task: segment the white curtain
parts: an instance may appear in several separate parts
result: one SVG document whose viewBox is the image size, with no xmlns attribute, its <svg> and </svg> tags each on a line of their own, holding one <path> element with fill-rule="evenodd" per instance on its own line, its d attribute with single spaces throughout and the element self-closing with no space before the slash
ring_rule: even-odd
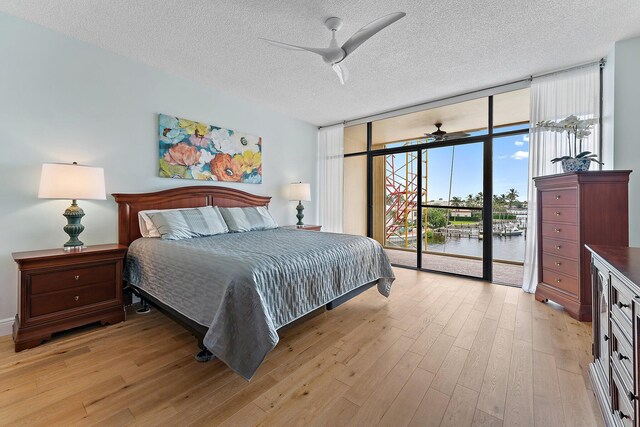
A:
<svg viewBox="0 0 640 427">
<path fill-rule="evenodd" d="M 537 208 L 536 189 L 532 178 L 551 174 L 562 173 L 561 163 L 552 164 L 551 159 L 569 154 L 566 137 L 566 133 L 559 133 L 535 129 L 535 123 L 545 120 L 560 120 L 572 114 L 582 119 L 599 117 L 600 83 L 599 64 L 591 65 L 535 79 L 532 81 L 530 107 L 529 169 L 528 224 L 524 266 L 523 291 L 534 293 L 538 282 Z M 582 149 L 599 155 L 599 126 L 595 125 L 589 138 L 583 140 Z M 591 167 L 595 169 L 598 165 L 594 163 Z"/>
<path fill-rule="evenodd" d="M 344 126 L 341 124 L 320 129 L 318 133 L 318 157 L 319 161 L 318 170 L 318 213 L 319 223 L 325 231 L 341 233 L 343 229 L 343 164 L 344 142 Z"/>
</svg>

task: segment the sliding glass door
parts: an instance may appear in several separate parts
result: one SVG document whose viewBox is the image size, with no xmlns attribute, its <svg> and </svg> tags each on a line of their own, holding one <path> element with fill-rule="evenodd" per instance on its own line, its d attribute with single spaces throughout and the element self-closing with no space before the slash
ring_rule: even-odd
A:
<svg viewBox="0 0 640 427">
<path fill-rule="evenodd" d="M 522 275 L 522 256 L 526 234 L 527 165 L 528 145 L 528 89 L 417 112 L 362 124 L 345 130 L 345 223 L 353 231 L 364 232 L 363 215 L 366 201 L 366 234 L 382 244 L 392 263 L 396 266 L 455 274 L 518 285 Z M 362 180 L 366 180 L 366 195 L 362 191 Z"/>
<path fill-rule="evenodd" d="M 421 202 L 424 217 L 423 228 L 424 243 L 422 250 L 422 268 L 436 271 L 461 274 L 476 277 L 483 277 L 483 242 L 485 225 L 483 219 L 483 142 L 473 143 L 443 147 L 428 147 L 422 151 L 425 166 L 423 174 L 423 196 Z"/>
</svg>

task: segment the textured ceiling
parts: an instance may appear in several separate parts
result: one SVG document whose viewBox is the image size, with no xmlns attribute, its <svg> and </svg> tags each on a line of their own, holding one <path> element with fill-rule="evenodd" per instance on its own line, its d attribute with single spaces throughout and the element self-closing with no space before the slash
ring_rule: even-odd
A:
<svg viewBox="0 0 640 427">
<path fill-rule="evenodd" d="M 527 76 L 589 61 L 605 56 L 615 41 L 640 35 L 640 2 L 636 0 L 536 0 L 479 0 L 474 2 L 450 0 L 400 1 L 378 0 L 323 1 L 319 0 L 251 0 L 247 1 L 213 0 L 170 1 L 166 0 L 0 0 L 0 10 L 180 76 L 188 78 L 319 126 L 515 80 Z M 407 16 L 378 34 L 357 49 L 345 62 L 350 72 L 350 80 L 342 87 L 333 71 L 312 53 L 281 50 L 257 39 L 263 37 L 306 46 L 326 47 L 331 35 L 321 24 L 327 17 L 338 16 L 345 22 L 337 37 L 340 45 L 361 27 L 378 17 L 395 11 L 405 11 Z"/>
</svg>

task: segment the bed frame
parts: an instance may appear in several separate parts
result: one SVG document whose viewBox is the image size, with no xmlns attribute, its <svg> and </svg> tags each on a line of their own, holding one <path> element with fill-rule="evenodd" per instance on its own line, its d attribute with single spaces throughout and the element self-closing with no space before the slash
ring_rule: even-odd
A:
<svg viewBox="0 0 640 427">
<path fill-rule="evenodd" d="M 231 188 L 207 185 L 181 187 L 155 192 L 134 194 L 116 193 L 112 194 L 118 205 L 118 240 L 120 244 L 128 246 L 135 240 L 141 237 L 138 221 L 138 212 L 142 210 L 161 209 L 190 208 L 209 206 L 230 207 L 252 207 L 263 206 L 268 207 L 271 197 L 254 195 L 246 192 Z M 155 298 L 136 286 L 125 283 L 125 290 L 134 293 L 140 297 L 144 303 L 148 302 L 160 311 L 187 329 L 197 338 L 199 347 L 204 350 L 203 340 L 208 328 L 193 321 Z M 329 311 L 368 289 L 378 282 L 372 282 L 359 287 L 340 297 L 328 303 L 325 308 Z"/>
</svg>

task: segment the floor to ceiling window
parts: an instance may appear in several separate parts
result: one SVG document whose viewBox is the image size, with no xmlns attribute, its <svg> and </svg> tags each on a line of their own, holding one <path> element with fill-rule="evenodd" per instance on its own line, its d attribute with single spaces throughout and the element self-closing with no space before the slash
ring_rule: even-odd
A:
<svg viewBox="0 0 640 427">
<path fill-rule="evenodd" d="M 525 89 L 356 125 L 345 129 L 345 233 L 366 234 L 380 242 L 394 265 L 470 276 L 516 285 L 521 284 L 526 222 L 529 91 Z"/>
</svg>

